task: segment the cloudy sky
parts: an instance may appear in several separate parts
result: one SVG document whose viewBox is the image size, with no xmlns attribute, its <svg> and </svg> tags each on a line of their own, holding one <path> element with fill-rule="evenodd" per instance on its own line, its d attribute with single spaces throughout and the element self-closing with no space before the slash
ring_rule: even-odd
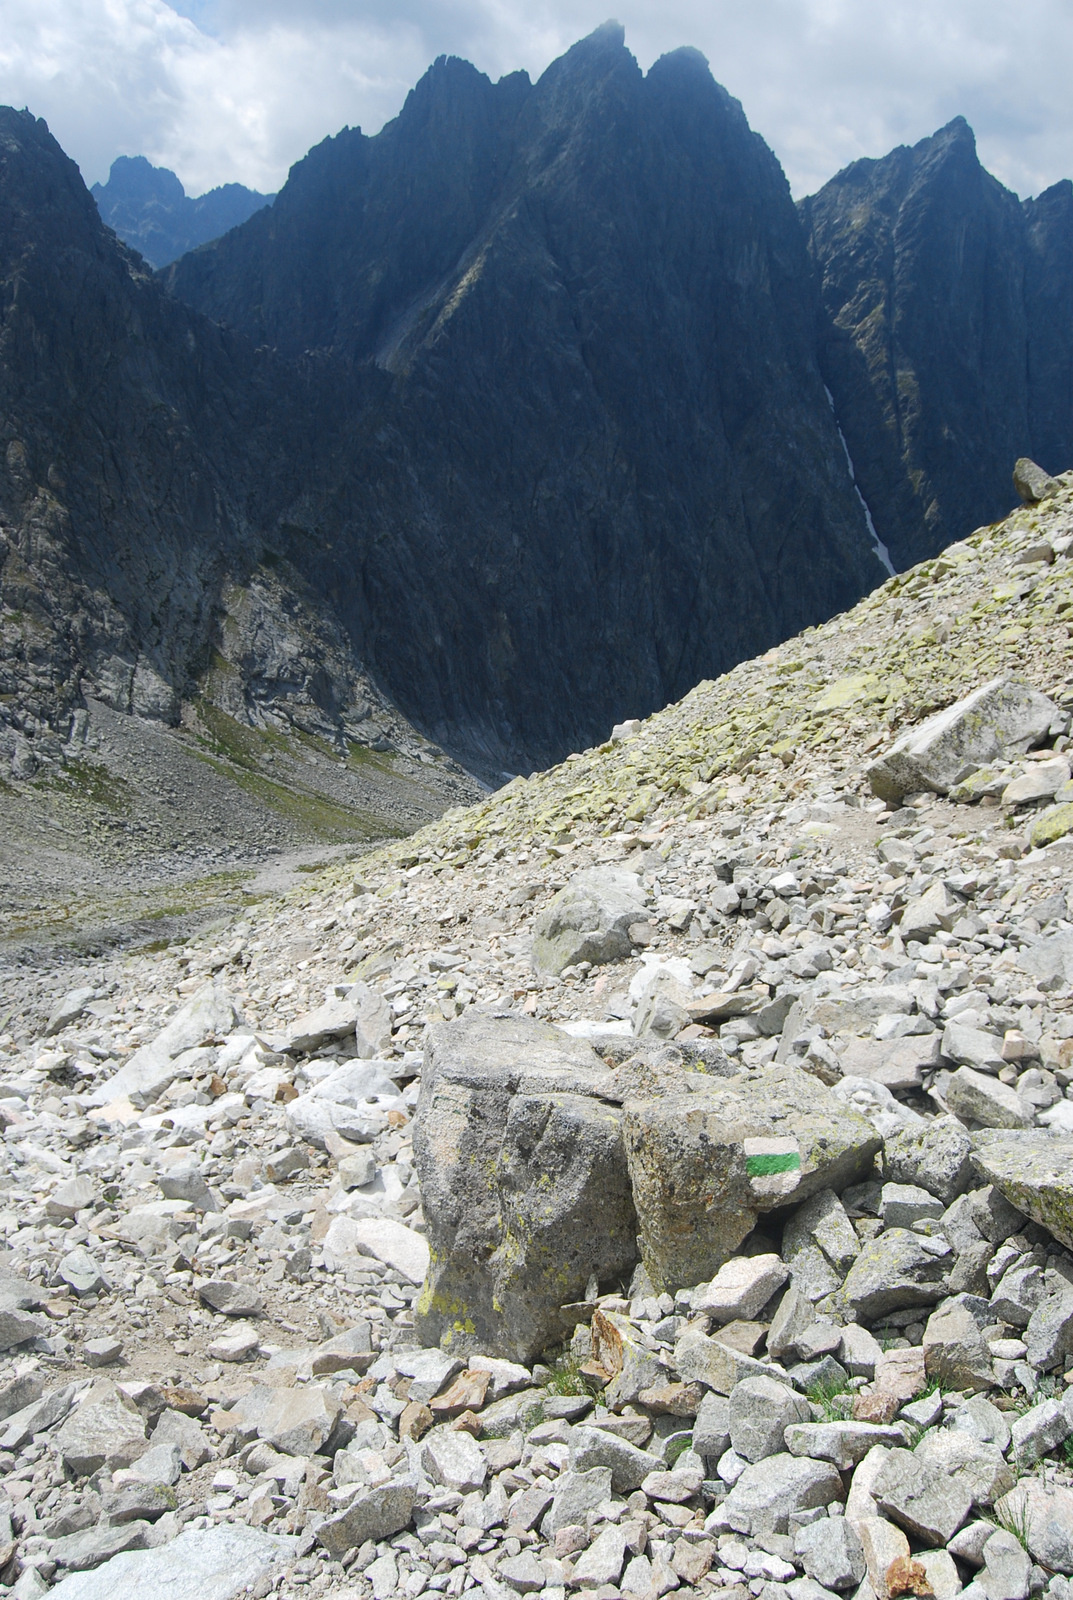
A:
<svg viewBox="0 0 1073 1600">
<path fill-rule="evenodd" d="M 563 49 L 613 14 L 625 24 L 628 44 L 646 69 L 660 53 L 682 44 L 696 45 L 780 157 L 797 196 L 812 191 L 848 161 L 922 138 L 961 112 L 973 123 L 984 163 L 1011 188 L 1026 196 L 1073 172 L 1073 96 L 1069 91 L 1069 63 L 1073 58 L 1073 4 L 1068 0 L 1002 0 L 300 0 L 4 0 L 0 48 L 0 100 L 43 115 L 88 182 L 104 179 L 115 155 L 140 153 L 178 172 L 191 195 L 231 179 L 271 192 L 310 145 L 348 123 L 372 133 L 398 111 L 409 87 L 439 53 L 464 55 L 493 77 L 522 66 L 535 76 Z"/>
</svg>

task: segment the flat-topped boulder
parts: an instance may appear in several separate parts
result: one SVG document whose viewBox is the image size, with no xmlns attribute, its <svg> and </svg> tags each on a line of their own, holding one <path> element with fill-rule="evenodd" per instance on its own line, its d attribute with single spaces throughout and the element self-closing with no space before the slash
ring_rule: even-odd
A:
<svg viewBox="0 0 1073 1600">
<path fill-rule="evenodd" d="M 997 677 L 907 732 L 866 769 L 873 792 L 891 804 L 914 792 L 929 791 L 944 794 L 979 768 L 991 762 L 1027 752 L 1043 740 L 1051 726 L 1062 718 L 1062 709 L 1042 693 L 1014 679 Z"/>
<path fill-rule="evenodd" d="M 430 1253 L 429 1275 L 416 1311 L 417 1332 L 427 1342 L 526 1359 L 570 1332 L 561 1307 L 584 1300 L 591 1281 L 611 1281 L 634 1265 L 638 1246 L 651 1283 L 673 1289 L 711 1280 L 763 1213 L 864 1176 L 881 1142 L 873 1127 L 810 1075 L 791 1065 L 772 1066 L 753 1077 L 716 1078 L 669 1064 L 662 1070 L 642 1058 L 612 1070 L 583 1042 L 527 1018 L 476 1014 L 431 1030 L 413 1139 Z"/>
</svg>

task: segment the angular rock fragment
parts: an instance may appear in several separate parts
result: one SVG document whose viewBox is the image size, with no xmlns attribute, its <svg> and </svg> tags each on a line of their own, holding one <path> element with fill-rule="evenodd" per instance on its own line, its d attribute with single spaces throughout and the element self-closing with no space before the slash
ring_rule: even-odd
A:
<svg viewBox="0 0 1073 1600">
<path fill-rule="evenodd" d="M 554 1029 L 522 1019 L 475 1016 L 432 1030 L 414 1134 L 414 1154 L 420 1177 L 430 1256 L 429 1273 L 415 1315 L 422 1342 L 462 1351 L 472 1349 L 523 1361 L 565 1336 L 569 1329 L 560 1307 L 583 1299 L 590 1278 L 605 1279 L 624 1274 L 634 1261 L 636 1222 L 621 1134 L 619 1109 L 590 1095 L 608 1077 L 591 1047 Z"/>
<path fill-rule="evenodd" d="M 707 1280 L 733 1253 L 763 1212 L 796 1199 L 805 1200 L 822 1188 L 839 1189 L 863 1176 L 880 1142 L 871 1126 L 846 1108 L 812 1076 L 791 1065 L 775 1065 L 752 1080 L 707 1080 L 701 1092 L 626 1103 L 624 1133 L 640 1233 L 642 1257 L 652 1282 L 671 1289 Z"/>
<path fill-rule="evenodd" d="M 865 1575 L 866 1566 L 862 1544 L 854 1526 L 844 1517 L 826 1517 L 799 1529 L 795 1535 L 794 1550 L 802 1559 L 806 1574 L 829 1591 L 843 1592 L 857 1587 Z"/>
<path fill-rule="evenodd" d="M 239 1524 L 224 1523 L 211 1528 L 185 1531 L 169 1543 L 134 1553 L 117 1554 L 94 1570 L 67 1576 L 48 1592 L 60 1600 L 145 1600 L 145 1596 L 160 1596 L 162 1600 L 185 1600 L 196 1595 L 198 1600 L 239 1600 L 274 1580 L 293 1557 L 297 1541 Z"/>
<path fill-rule="evenodd" d="M 609 868 L 591 868 L 576 874 L 568 886 L 556 895 L 534 923 L 532 961 L 534 972 L 558 975 L 565 967 L 585 960 L 595 966 L 629 957 L 633 948 L 628 929 L 645 918 L 646 897 L 639 878 L 631 872 Z"/>
<path fill-rule="evenodd" d="M 69 1472 L 76 1476 L 87 1476 L 105 1466 L 110 1471 L 130 1465 L 146 1448 L 145 1424 L 134 1405 L 112 1384 L 101 1384 L 88 1393 L 59 1429 L 55 1437 L 56 1448 Z"/>
<path fill-rule="evenodd" d="M 971 1186 L 974 1176 L 972 1160 L 972 1142 L 962 1125 L 954 1117 L 939 1117 L 917 1129 L 906 1129 L 894 1132 L 885 1139 L 882 1159 L 884 1177 L 897 1183 L 917 1185 L 949 1205 Z"/>
<path fill-rule="evenodd" d="M 995 1132 L 976 1140 L 974 1163 L 987 1181 L 996 1187 L 1011 1205 L 1046 1228 L 1062 1243 L 1073 1249 L 1073 1139 L 1055 1139 L 1045 1135 Z"/>
<path fill-rule="evenodd" d="M 788 1447 L 784 1442 L 788 1429 L 794 1424 L 807 1423 L 810 1417 L 807 1401 L 786 1384 L 771 1377 L 746 1378 L 734 1386 L 729 1397 L 730 1442 L 735 1452 L 746 1461 L 755 1462 L 783 1452 Z"/>
<path fill-rule="evenodd" d="M 694 1311 L 711 1317 L 717 1323 L 725 1323 L 737 1318 L 751 1319 L 755 1317 L 788 1276 L 788 1269 L 777 1255 L 767 1254 L 761 1256 L 736 1258 L 724 1264 L 711 1282 L 694 1291 L 692 1301 Z"/>
<path fill-rule="evenodd" d="M 963 1485 L 907 1449 L 895 1449 L 890 1452 L 877 1477 L 873 1491 L 880 1509 L 913 1536 L 926 1544 L 938 1546 L 946 1545 L 969 1515 L 973 1497 Z"/>
<path fill-rule="evenodd" d="M 1046 1568 L 1067 1575 L 1073 1575 L 1073 1489 L 1063 1485 L 1045 1483 L 1033 1477 L 1023 1479 L 996 1504 L 996 1512 L 1011 1525 L 1025 1528 L 1029 1550 L 1033 1558 Z"/>
<path fill-rule="evenodd" d="M 868 776 L 873 792 L 890 804 L 915 791 L 930 790 L 942 794 L 986 763 L 1026 752 L 1043 739 L 1052 723 L 1062 715 L 1059 707 L 1039 692 L 1015 680 L 996 678 L 900 737 L 886 754 L 869 765 Z"/>
<path fill-rule="evenodd" d="M 374 1488 L 357 1490 L 340 1511 L 331 1514 L 316 1527 L 316 1538 L 332 1556 L 338 1558 L 369 1540 L 377 1541 L 391 1537 L 410 1522 L 417 1496 L 416 1484 L 410 1480 L 399 1478 Z"/>
<path fill-rule="evenodd" d="M 785 1454 L 774 1455 L 747 1467 L 717 1511 L 720 1526 L 748 1535 L 786 1534 L 790 1513 L 828 1505 L 842 1497 L 842 1481 L 837 1471 L 831 1464 Z"/>
<path fill-rule="evenodd" d="M 931 1381 L 936 1382 L 944 1389 L 977 1392 L 994 1387 L 995 1377 L 990 1355 L 977 1322 L 963 1305 L 951 1300 L 940 1307 L 929 1317 L 922 1342 L 926 1374 Z"/>
<path fill-rule="evenodd" d="M 333 1135 L 355 1143 L 368 1143 L 387 1128 L 389 1113 L 402 1111 L 406 1108 L 396 1085 L 378 1061 L 352 1062 L 335 1069 L 307 1092 L 290 1101 L 286 1106 L 285 1120 L 291 1132 L 319 1148 L 327 1148 L 326 1140 Z"/>
<path fill-rule="evenodd" d="M 1013 480 L 1014 486 L 1023 503 L 1027 505 L 1035 505 L 1056 493 L 1062 487 L 1059 483 L 1028 457 L 1021 457 L 1016 461 L 1013 471 Z"/>
<path fill-rule="evenodd" d="M 943 1297 L 947 1270 L 952 1263 L 952 1252 L 944 1240 L 927 1238 L 905 1229 L 893 1228 L 863 1246 L 840 1291 L 847 1306 L 866 1320 L 906 1307 L 928 1305 Z"/>
<path fill-rule="evenodd" d="M 199 990 L 152 1041 L 138 1049 L 115 1074 L 92 1091 L 90 1098 L 95 1105 L 104 1106 L 123 1097 L 129 1098 L 135 1105 L 144 1106 L 156 1099 L 182 1072 L 182 1055 L 207 1041 L 230 1032 L 235 1023 L 236 1012 L 233 1000 L 218 984 L 209 983 Z"/>
<path fill-rule="evenodd" d="M 962 1065 L 951 1077 L 946 1087 L 946 1098 L 948 1107 L 965 1121 L 986 1128 L 1023 1128 L 1031 1120 L 1030 1113 L 1014 1089 L 995 1078 Z"/>
</svg>

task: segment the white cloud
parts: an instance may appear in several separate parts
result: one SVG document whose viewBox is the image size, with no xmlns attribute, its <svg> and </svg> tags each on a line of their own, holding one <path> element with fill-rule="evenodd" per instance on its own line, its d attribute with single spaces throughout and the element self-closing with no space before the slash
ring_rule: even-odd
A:
<svg viewBox="0 0 1073 1600">
<path fill-rule="evenodd" d="M 140 153 L 177 171 L 191 193 L 234 178 L 264 190 L 278 188 L 289 165 L 311 145 L 348 122 L 373 132 L 400 107 L 407 91 L 437 53 L 459 53 L 495 77 L 520 66 L 534 74 L 615 8 L 641 66 L 680 44 L 695 44 L 780 157 L 798 194 L 814 189 L 848 161 L 918 140 L 960 112 L 975 126 L 984 163 L 1019 193 L 1032 193 L 1073 171 L 1073 99 L 1068 92 L 1068 62 L 1073 56 L 1073 10 L 1066 0 L 1020 0 L 1015 21 L 1005 0 L 724 0 L 552 0 L 234 0 L 6 0 L 0 44 L 0 98 L 42 114 L 90 182 L 105 177 L 114 155 Z"/>
</svg>

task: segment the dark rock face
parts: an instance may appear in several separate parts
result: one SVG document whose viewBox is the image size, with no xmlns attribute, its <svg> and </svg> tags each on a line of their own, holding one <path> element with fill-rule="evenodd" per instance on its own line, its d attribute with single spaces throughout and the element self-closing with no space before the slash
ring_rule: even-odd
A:
<svg viewBox="0 0 1073 1600">
<path fill-rule="evenodd" d="M 104 222 L 126 243 L 139 251 L 153 267 L 160 268 L 246 221 L 253 214 L 271 203 L 273 197 L 255 192 L 236 182 L 220 186 L 195 199 L 187 196 L 179 178 L 168 169 L 153 167 L 144 156 L 120 157 L 112 163 L 107 184 L 94 184 L 91 191 Z"/>
<path fill-rule="evenodd" d="M 349 422 L 330 522 L 307 515 L 293 530 L 286 554 L 319 583 L 374 672 L 425 731 L 490 764 L 542 763 L 603 736 L 621 715 L 647 712 L 789 632 L 839 608 L 880 578 L 813 355 L 814 308 L 802 235 L 778 164 L 694 51 L 676 51 L 643 75 L 612 24 L 572 49 L 533 86 L 519 73 L 494 85 L 462 61 L 440 60 L 409 98 L 400 118 L 371 140 L 349 129 L 299 162 L 272 209 L 168 270 L 174 295 L 286 354 L 319 349 L 377 371 L 376 398 Z"/>
<path fill-rule="evenodd" d="M 1052 472 L 1063 470 L 1073 453 L 1073 186 L 1064 182 L 1024 205 L 980 166 L 971 130 L 961 117 L 915 147 L 901 147 L 880 161 L 856 161 L 800 206 L 823 302 L 820 361 L 854 462 L 857 481 L 897 568 L 905 567 L 1009 510 L 1011 465 L 1021 455 L 1031 456 Z"/>
<path fill-rule="evenodd" d="M 282 366 L 168 297 L 140 262 L 106 231 L 74 165 L 31 114 L 0 110 L 0 733 L 12 724 L 41 737 L 63 731 L 65 713 L 89 694 L 116 708 L 174 723 L 182 700 L 217 669 L 237 714 L 247 714 L 257 699 L 295 706 L 298 717 L 338 723 L 356 689 L 356 668 L 345 637 L 305 591 L 298 574 L 263 566 L 264 547 L 295 486 L 282 441 L 319 471 L 318 440 L 327 434 L 318 395 L 297 365 Z"/>
</svg>

